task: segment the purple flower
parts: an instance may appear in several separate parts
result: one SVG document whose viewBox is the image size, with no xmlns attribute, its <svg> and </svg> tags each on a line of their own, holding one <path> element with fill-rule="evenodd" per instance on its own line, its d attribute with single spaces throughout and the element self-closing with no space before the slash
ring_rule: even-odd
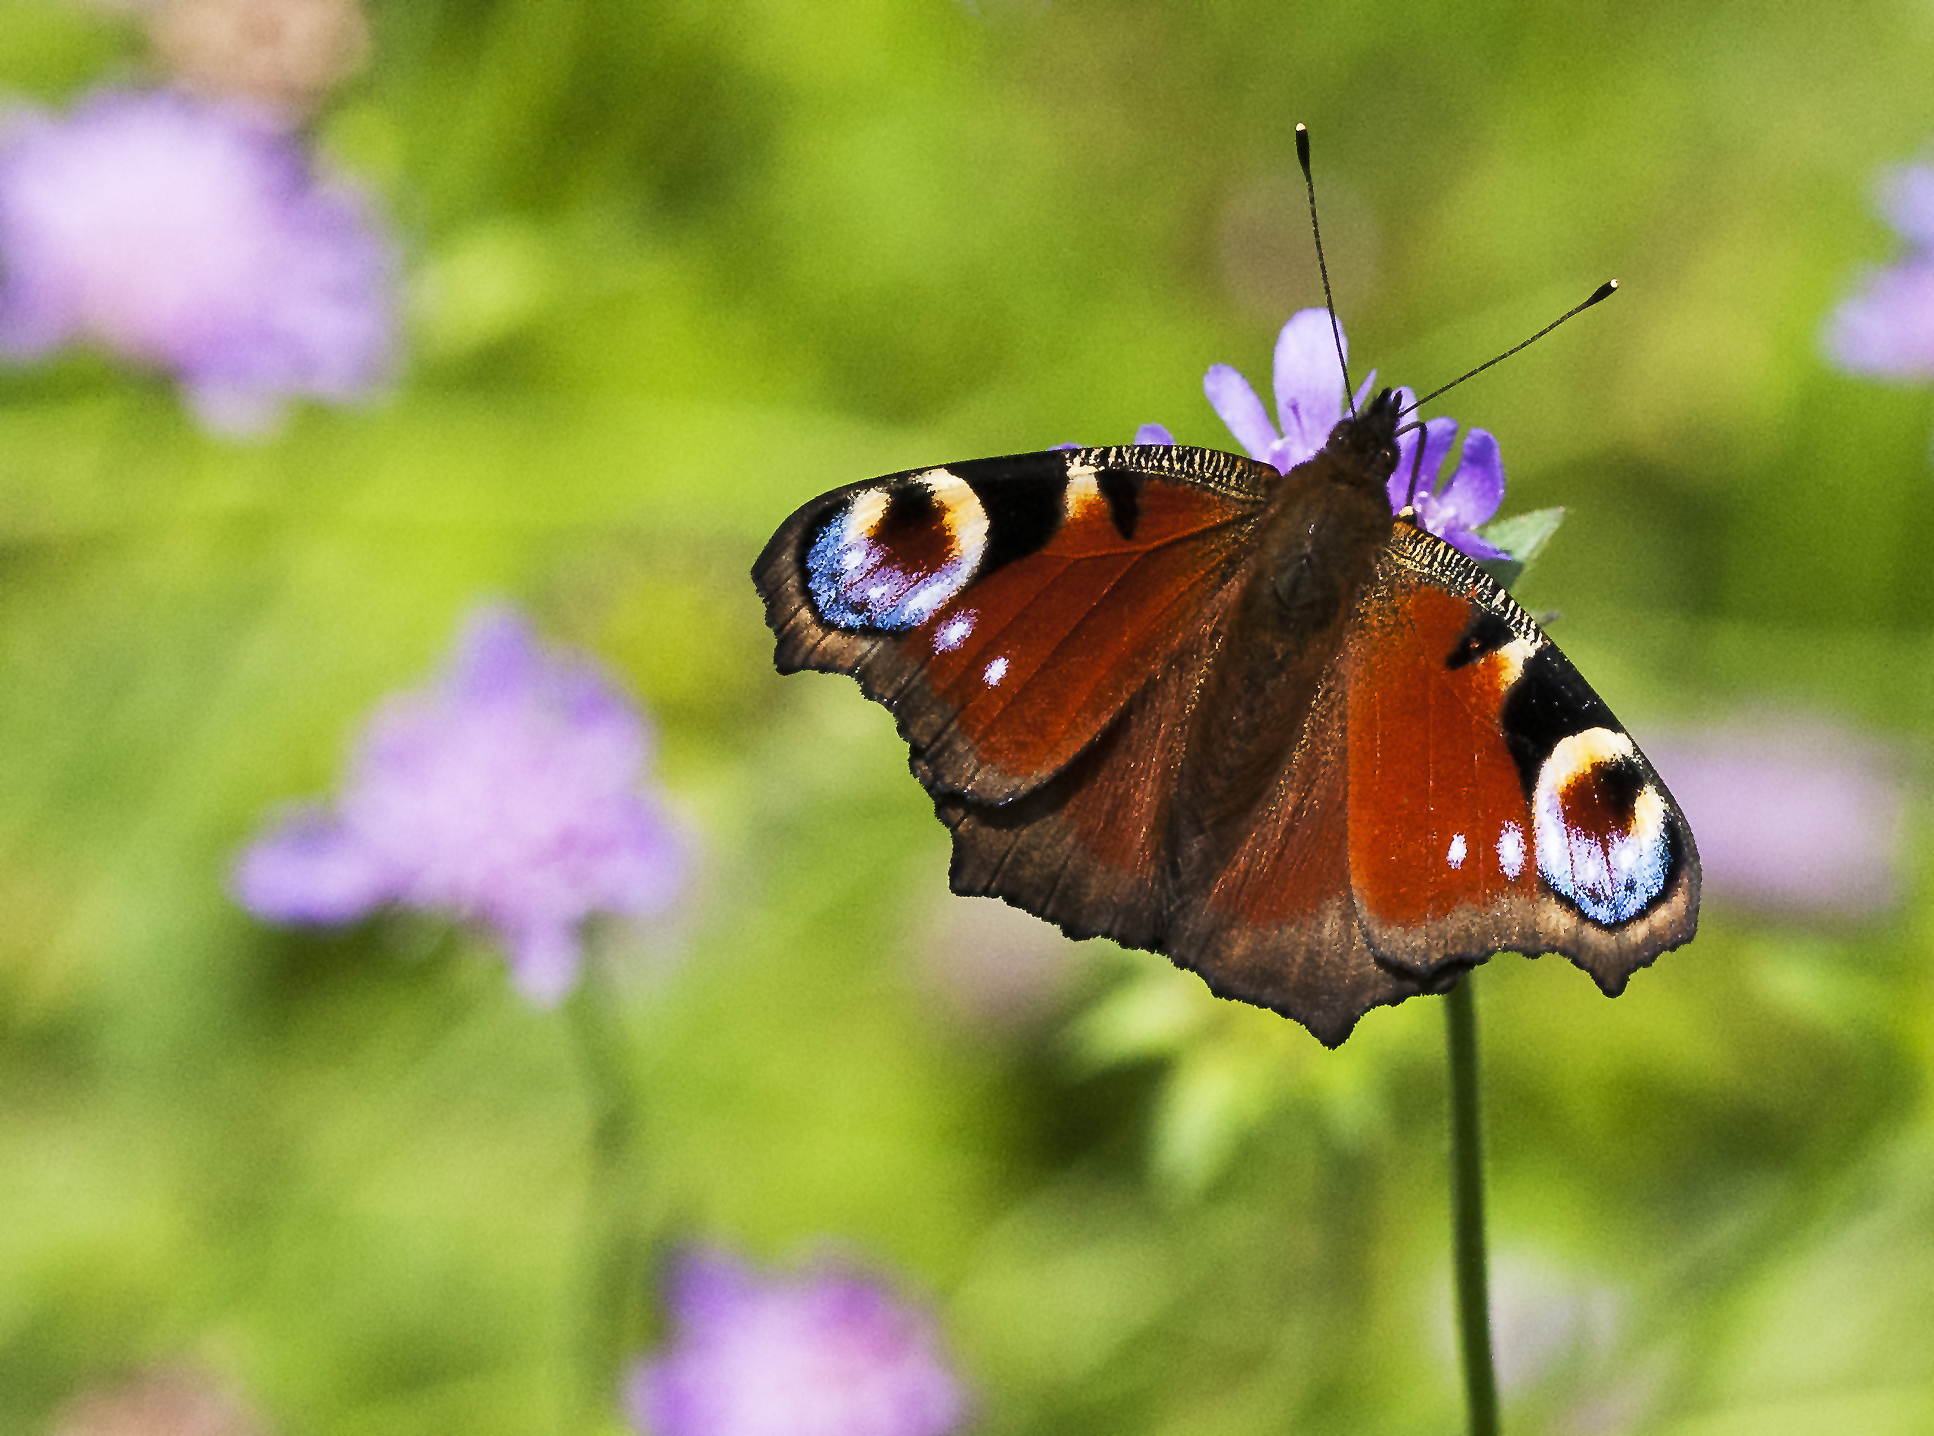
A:
<svg viewBox="0 0 1934 1436">
<path fill-rule="evenodd" d="M 32 360 L 68 343 L 92 342 L 131 362 L 173 372 L 198 418 L 217 432 L 249 433 L 271 428 L 292 396 L 347 401 L 367 394 L 391 368 L 395 339 L 394 254 L 360 194 L 338 181 L 318 179 L 298 142 L 237 107 L 161 92 L 105 91 L 62 116 L 21 112 L 0 131 L 0 352 L 16 360 Z"/>
<path fill-rule="evenodd" d="M 1305 309 L 1292 316 L 1281 330 L 1275 349 L 1273 373 L 1278 422 L 1273 424 L 1251 385 L 1232 366 L 1215 364 L 1205 374 L 1203 385 L 1208 401 L 1249 455 L 1284 472 L 1314 456 L 1323 446 L 1346 407 L 1329 310 Z"/>
<path fill-rule="evenodd" d="M 540 1006 L 556 1002 L 574 985 L 581 959 L 579 926 L 593 912 L 643 916 L 667 906 L 681 878 L 682 855 L 662 816 L 637 790 L 650 751 L 646 724 L 634 706 L 584 659 L 543 649 L 516 612 L 489 606 L 468 621 L 449 672 L 431 688 L 392 697 L 379 708 L 360 743 L 344 790 L 331 808 L 310 805 L 296 809 L 246 851 L 235 870 L 235 889 L 243 906 L 264 919 L 303 926 L 350 922 L 385 904 L 450 913 L 488 925 L 507 946 L 516 986 Z"/>
<path fill-rule="evenodd" d="M 1880 189 L 1880 210 L 1911 246 L 1908 255 L 1892 267 L 1867 271 L 1862 287 L 1832 313 L 1823 340 L 1832 361 L 1851 372 L 1901 380 L 1934 378 L 1934 166 L 1907 166 L 1886 173 Z"/>
<path fill-rule="evenodd" d="M 1906 813 L 1898 757 L 1881 745 L 1830 723 L 1787 715 L 1769 716 L 1648 740 L 1645 749 L 1686 814 L 1698 842 L 1705 896 L 1763 909 L 1859 916 L 1889 907 L 1898 893 Z"/>
<path fill-rule="evenodd" d="M 923 1313 L 859 1276 L 826 1268 L 793 1277 L 763 1278 L 726 1254 L 701 1250 L 682 1259 L 672 1278 L 669 1302 L 678 1331 L 671 1349 L 635 1366 L 628 1388 L 628 1408 L 634 1424 L 655 1436 L 945 1436 L 960 1426 L 968 1409 L 963 1389 L 940 1351 L 931 1323 Z"/>
<path fill-rule="evenodd" d="M 1284 326 L 1276 343 L 1273 374 L 1277 416 L 1274 423 L 1250 384 L 1232 366 L 1213 365 L 1204 377 L 1204 391 L 1212 406 L 1250 456 L 1285 472 L 1317 454 L 1346 410 L 1329 310 L 1317 308 L 1297 312 Z M 1490 560 L 1511 557 L 1472 531 L 1495 514 L 1504 492 L 1504 475 L 1495 437 L 1473 427 L 1452 473 L 1440 482 L 1438 476 L 1459 427 L 1455 420 L 1440 417 L 1427 422 L 1414 506 L 1420 525 L 1472 557 Z M 1418 436 L 1414 429 L 1399 436 L 1400 461 L 1390 483 L 1392 512 L 1402 511 L 1410 486 Z M 1158 425 L 1145 425 L 1136 442 L 1172 442 Z M 1357 395 L 1359 405 L 1371 390 L 1373 374 Z M 1404 403 L 1415 398 L 1406 389 Z"/>
<path fill-rule="evenodd" d="M 1473 528 L 1490 520 L 1501 503 L 1506 483 L 1496 438 L 1486 430 L 1473 427 L 1466 438 L 1456 468 L 1439 484 L 1438 473 L 1459 429 L 1457 420 L 1439 417 L 1425 422 L 1420 465 L 1417 457 L 1418 430 L 1411 430 L 1398 436 L 1399 462 L 1387 485 L 1393 512 L 1400 512 L 1409 498 L 1420 526 L 1470 556 L 1482 560 L 1508 559 L 1512 556 L 1476 534 Z M 1406 406 L 1415 399 L 1408 389 L 1400 391 Z M 1416 492 L 1411 498 L 1413 465 L 1416 469 Z"/>
</svg>

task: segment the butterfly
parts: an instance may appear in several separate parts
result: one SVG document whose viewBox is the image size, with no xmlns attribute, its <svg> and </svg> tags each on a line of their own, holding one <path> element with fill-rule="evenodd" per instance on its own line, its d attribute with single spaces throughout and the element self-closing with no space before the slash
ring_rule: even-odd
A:
<svg viewBox="0 0 1934 1436">
<path fill-rule="evenodd" d="M 917 776 L 952 835 L 951 889 L 998 897 L 1081 936 L 1164 953 L 1224 996 L 1279 1011 L 1334 1048 L 1369 1009 L 1449 987 L 1493 952 L 1563 953 L 1615 996 L 1636 970 L 1694 935 L 1700 871 L 1692 833 L 1664 783 L 1609 709 L 1531 617 L 1481 566 L 1390 507 L 1386 486 L 1398 463 L 1399 394 L 1387 390 L 1336 425 L 1321 451 L 1285 472 L 1237 455 L 1177 445 L 1079 448 L 955 463 L 875 478 L 813 498 L 779 527 L 753 567 L 780 670 L 847 673 L 895 716 Z"/>
</svg>

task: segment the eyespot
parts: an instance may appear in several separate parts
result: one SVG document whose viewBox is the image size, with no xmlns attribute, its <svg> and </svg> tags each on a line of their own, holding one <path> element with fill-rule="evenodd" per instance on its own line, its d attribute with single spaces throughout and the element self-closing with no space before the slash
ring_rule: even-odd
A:
<svg viewBox="0 0 1934 1436">
<path fill-rule="evenodd" d="M 895 480 L 891 485 L 863 487 L 826 516 L 806 554 L 808 590 L 820 615 L 838 627 L 902 630 L 921 624 L 967 585 L 987 549 L 988 517 L 971 487 L 943 467 Z"/>
<path fill-rule="evenodd" d="M 1540 766 L 1532 806 L 1538 869 L 1549 887 L 1595 922 L 1610 927 L 1639 917 L 1664 892 L 1670 876 L 1671 846 L 1664 798 L 1639 763 L 1630 738 L 1622 732 L 1595 727 L 1560 739 Z"/>
</svg>

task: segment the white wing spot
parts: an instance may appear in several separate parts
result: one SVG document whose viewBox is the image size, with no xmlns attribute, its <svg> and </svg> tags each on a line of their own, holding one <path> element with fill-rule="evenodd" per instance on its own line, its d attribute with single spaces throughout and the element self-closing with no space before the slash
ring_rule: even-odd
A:
<svg viewBox="0 0 1934 1436">
<path fill-rule="evenodd" d="M 1460 869 L 1465 859 L 1467 850 L 1465 835 L 1459 833 L 1454 836 L 1450 843 L 1447 855 L 1447 861 L 1450 867 L 1454 870 Z"/>
<path fill-rule="evenodd" d="M 1008 660 L 1004 657 L 997 657 L 987 665 L 984 674 L 985 682 L 990 686 L 996 686 L 1002 681 L 1008 669 Z"/>
<path fill-rule="evenodd" d="M 971 611 L 954 616 L 941 626 L 935 636 L 934 645 L 937 653 L 957 649 L 972 632 L 977 615 Z"/>
<path fill-rule="evenodd" d="M 1525 842 L 1522 828 L 1517 823 L 1507 823 L 1498 839 L 1496 847 L 1500 867 L 1510 879 L 1515 879 L 1523 869 L 1526 856 Z"/>
</svg>

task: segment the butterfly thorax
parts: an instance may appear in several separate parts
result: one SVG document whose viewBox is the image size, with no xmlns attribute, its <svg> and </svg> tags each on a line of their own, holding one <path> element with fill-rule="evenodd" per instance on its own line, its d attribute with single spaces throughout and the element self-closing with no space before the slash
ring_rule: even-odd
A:
<svg viewBox="0 0 1934 1436">
<path fill-rule="evenodd" d="M 1220 865 L 1271 787 L 1269 777 L 1280 770 L 1301 741 L 1351 617 L 1374 578 L 1379 556 L 1389 543 L 1393 523 L 1385 485 L 1396 464 L 1397 399 L 1385 390 L 1356 418 L 1340 421 L 1323 449 L 1272 485 L 1249 560 L 1232 585 L 1212 660 L 1195 709 L 1182 781 L 1189 797 L 1175 809 L 1190 815 L 1190 831 L 1177 833 L 1177 854 L 1184 870 Z"/>
</svg>

